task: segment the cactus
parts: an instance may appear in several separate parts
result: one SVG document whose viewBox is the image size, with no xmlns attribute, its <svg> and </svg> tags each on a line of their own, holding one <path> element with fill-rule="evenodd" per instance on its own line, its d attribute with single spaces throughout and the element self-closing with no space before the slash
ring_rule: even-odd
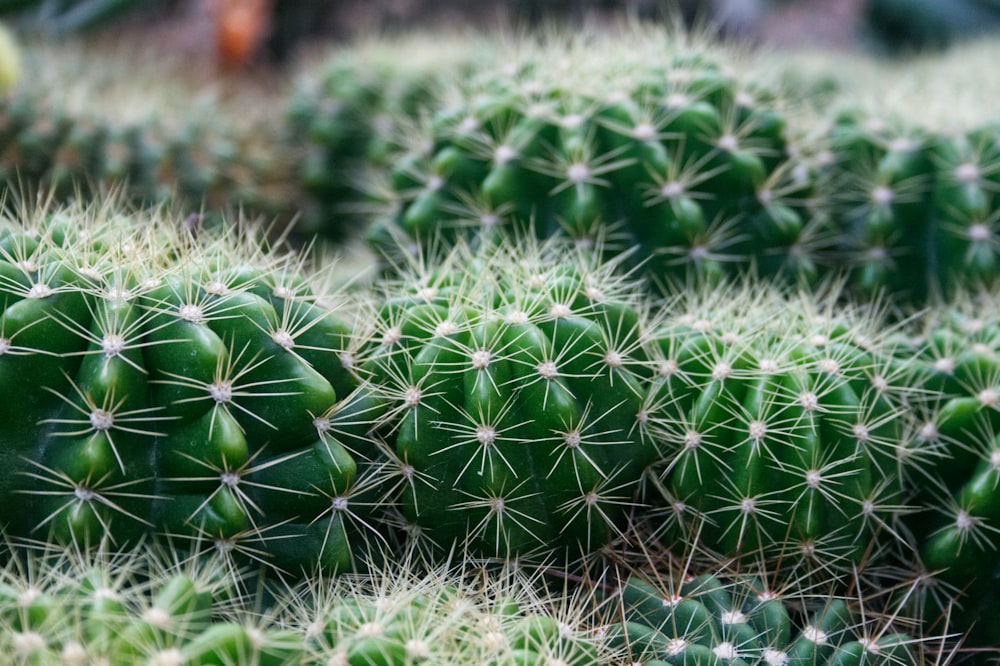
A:
<svg viewBox="0 0 1000 666">
<path fill-rule="evenodd" d="M 362 229 L 367 216 L 362 214 L 377 209 L 379 193 L 372 189 L 401 150 L 407 126 L 422 114 L 435 107 L 441 83 L 470 68 L 472 61 L 487 58 L 465 39 L 436 35 L 393 40 L 381 39 L 359 44 L 326 56 L 320 64 L 308 64 L 297 74 L 287 111 L 292 141 L 301 147 L 303 154 L 299 170 L 303 188 L 312 198 L 296 228 L 303 232 L 315 232 L 334 239 L 340 239 Z M 410 57 L 400 60 L 398 53 L 407 53 Z"/>
<path fill-rule="evenodd" d="M 101 550 L 85 553 L 71 550 L 45 552 L 14 550 L 0 574 L 0 643 L 6 663 L 19 664 L 203 664 L 251 663 L 274 666 L 300 664 L 305 651 L 303 638 L 274 624 L 268 626 L 258 621 L 245 607 L 247 602 L 219 561 L 203 560 L 176 561 L 168 551 L 121 554 Z"/>
<path fill-rule="evenodd" d="M 281 626 L 305 637 L 309 664 L 387 664 L 391 666 L 425 663 L 513 666 L 533 664 L 564 664 L 575 666 L 607 664 L 614 655 L 600 638 L 589 633 L 593 610 L 587 596 L 547 588 L 537 576 L 528 574 L 511 565 L 482 569 L 459 557 L 456 563 L 440 563 L 430 567 L 417 566 L 408 556 L 378 571 L 378 576 L 354 575 L 308 581 L 292 595 L 281 596 L 290 601 L 275 614 Z"/>
<path fill-rule="evenodd" d="M 660 282 L 682 281 L 694 274 L 714 279 L 756 263 L 762 272 L 795 280 L 814 281 L 823 248 L 822 219 L 809 206 L 816 184 L 807 165 L 794 158 L 785 137 L 786 116 L 773 93 L 739 81 L 710 51 L 687 46 L 681 38 L 664 50 L 661 34 L 628 36 L 635 41 L 628 58 L 607 59 L 600 38 L 582 38 L 568 45 L 558 42 L 515 59 L 508 69 L 480 68 L 434 116 L 410 152 L 397 160 L 390 179 L 398 202 L 395 210 L 368 232 L 377 248 L 391 235 L 426 246 L 443 239 L 495 237 L 512 229 L 542 237 L 561 235 L 592 244 L 600 236 L 609 251 L 637 248 L 632 258 Z"/>
<path fill-rule="evenodd" d="M 995 552 L 1000 545 L 1000 494 L 996 488 L 1000 473 L 1000 407 L 996 399 L 1000 377 L 1000 349 L 997 342 L 1000 323 L 996 296 L 990 292 L 933 307 L 921 321 L 912 346 L 899 350 L 908 363 L 915 365 L 927 398 L 916 405 L 916 423 L 904 449 L 905 456 L 916 461 L 908 484 L 918 492 L 915 505 L 921 509 L 907 522 L 920 551 L 919 572 L 931 575 L 946 597 L 932 600 L 928 613 L 939 612 L 958 591 L 965 612 L 956 616 L 954 625 L 979 624 L 975 639 L 986 644 L 996 643 L 997 625 L 992 620 L 992 610 L 997 593 Z"/>
<path fill-rule="evenodd" d="M 906 500 L 900 470 L 908 395 L 914 392 L 908 373 L 892 358 L 896 343 L 878 316 L 837 304 L 835 297 L 807 294 L 793 298 L 751 286 L 679 298 L 674 311 L 652 335 L 659 347 L 655 385 L 650 391 L 650 424 L 661 447 L 654 503 L 661 507 L 654 522 L 664 543 L 690 543 L 700 533 L 700 546 L 728 557 L 747 556 L 812 570 L 832 571 L 878 562 L 886 549 L 898 551 L 906 542 L 899 530 Z"/>
<path fill-rule="evenodd" d="M 187 213 L 244 211 L 260 215 L 290 217 L 287 200 L 296 190 L 294 180 L 284 175 L 292 158 L 281 147 L 274 129 L 281 125 L 255 109 L 269 106 L 250 89 L 233 99 L 223 99 L 219 91 L 199 83 L 186 64 L 168 59 L 156 62 L 125 47 L 108 49 L 70 44 L 59 47 L 35 46 L 25 50 L 23 68 L 27 73 L 0 104 L 0 177 L 9 196 L 52 198 L 58 201 L 93 197 L 120 188 L 131 202 L 146 204 L 172 203 Z M 134 85 L 137 80 L 156 82 L 156 88 L 141 89 Z"/>
<path fill-rule="evenodd" d="M 666 664 L 711 664 L 728 663 L 766 666 L 876 664 L 911 666 L 926 663 L 924 649 L 929 640 L 911 637 L 905 630 L 908 624 L 893 613 L 886 620 L 847 598 L 799 583 L 777 584 L 766 577 L 746 570 L 686 576 L 680 581 L 661 574 L 651 581 L 636 575 L 629 576 L 612 601 L 609 622 L 603 630 L 610 643 L 626 646 L 634 663 L 659 666 Z"/>
<path fill-rule="evenodd" d="M 0 385 L 6 398 L 0 414 L 4 470 L 0 491 L 5 510 L 0 517 L 12 536 L 85 544 L 109 539 L 120 545 L 133 544 L 150 531 L 194 540 L 292 570 L 322 562 L 333 567 L 349 566 L 351 549 L 362 541 L 351 529 L 357 513 L 347 500 L 365 487 L 366 470 L 379 453 L 359 435 L 352 401 L 346 397 L 357 381 L 341 363 L 336 350 L 343 348 L 349 331 L 333 305 L 325 305 L 314 292 L 301 257 L 265 245 L 245 231 L 193 234 L 164 214 L 123 215 L 96 207 L 38 212 L 33 219 L 6 220 L 0 233 L 0 266 L 4 308 L 0 324 Z"/>
<path fill-rule="evenodd" d="M 431 548 L 460 543 L 475 554 L 489 556 L 571 556 L 596 551 L 621 529 L 641 477 L 654 452 L 644 426 L 647 321 L 635 284 L 613 273 L 615 265 L 598 262 L 592 254 L 556 244 L 538 246 L 526 241 L 471 250 L 459 246 L 442 265 L 413 266 L 399 282 L 391 282 L 361 326 L 357 368 L 389 405 L 380 429 L 396 453 L 402 490 L 401 505 L 405 525 Z"/>
</svg>

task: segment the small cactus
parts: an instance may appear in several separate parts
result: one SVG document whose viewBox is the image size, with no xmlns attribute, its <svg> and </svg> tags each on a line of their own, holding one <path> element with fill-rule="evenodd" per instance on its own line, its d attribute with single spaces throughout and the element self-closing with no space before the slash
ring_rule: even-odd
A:
<svg viewBox="0 0 1000 666">
<path fill-rule="evenodd" d="M 651 581 L 634 574 L 625 581 L 610 607 L 612 620 L 603 629 L 609 643 L 627 648 L 634 663 L 650 666 L 669 664 L 731 664 L 769 666 L 875 664 L 914 666 L 924 663 L 924 639 L 914 638 L 906 632 L 907 623 L 893 614 L 886 619 L 857 607 L 857 602 L 812 586 L 793 583 L 783 586 L 755 573 L 735 571 L 686 576 L 681 581 L 662 575 Z"/>
</svg>

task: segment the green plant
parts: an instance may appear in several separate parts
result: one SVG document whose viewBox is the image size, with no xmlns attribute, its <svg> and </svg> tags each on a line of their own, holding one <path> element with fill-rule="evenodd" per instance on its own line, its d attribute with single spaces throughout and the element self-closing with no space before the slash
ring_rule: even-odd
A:
<svg viewBox="0 0 1000 666">
<path fill-rule="evenodd" d="M 894 611 L 885 615 L 871 611 L 872 599 L 853 600 L 800 580 L 782 584 L 757 571 L 738 570 L 677 577 L 659 571 L 651 581 L 634 574 L 627 579 L 608 605 L 608 624 L 603 628 L 609 642 L 626 647 L 633 661 L 645 666 L 731 664 L 771 666 L 873 664 L 916 665 L 930 662 L 931 639 L 910 636 L 907 620 Z"/>
<path fill-rule="evenodd" d="M 877 312 L 842 305 L 835 296 L 806 293 L 790 296 L 751 285 L 685 295 L 678 298 L 652 335 L 659 349 L 656 359 L 657 375 L 650 393 L 650 429 L 660 446 L 652 503 L 660 508 L 654 521 L 665 544 L 697 542 L 727 558 L 745 556 L 771 563 L 827 572 L 878 562 L 885 554 L 906 545 L 900 529 L 908 498 L 902 474 L 908 398 L 919 389 L 894 355 L 900 342 Z"/>
<path fill-rule="evenodd" d="M 331 567 L 350 566 L 351 550 L 361 538 L 349 535 L 355 507 L 347 507 L 347 497 L 365 486 L 366 468 L 377 455 L 374 447 L 347 449 L 340 438 L 365 427 L 337 420 L 357 379 L 337 356 L 350 334 L 334 294 L 316 294 L 302 257 L 262 243 L 247 227 L 219 232 L 190 229 L 164 213 L 121 214 L 117 201 L 104 208 L 46 210 L 3 222 L 0 236 L 0 285 L 4 306 L 0 324 L 0 383 L 6 398 L 0 413 L 3 468 L 0 493 L 5 509 L 0 517 L 12 536 L 82 544 L 106 541 L 134 544 L 147 533 L 166 533 L 294 570 L 321 561 Z M 351 445 L 366 446 L 366 439 L 355 436 Z"/>
<path fill-rule="evenodd" d="M 384 293 L 361 320 L 358 369 L 388 406 L 380 427 L 396 457 L 404 523 L 423 543 L 447 550 L 456 542 L 478 555 L 508 557 L 575 555 L 594 552 L 622 529 L 639 482 L 655 452 L 645 428 L 648 325 L 639 287 L 590 253 L 558 244 L 536 245 L 528 240 L 469 250 L 459 246 L 443 263 L 403 268 L 402 277 L 384 284 Z"/>
<path fill-rule="evenodd" d="M 589 35 L 568 42 L 558 39 L 536 48 L 524 47 L 503 67 L 481 67 L 452 90 L 413 143 L 411 151 L 396 160 L 391 177 L 395 208 L 368 232 L 373 244 L 384 249 L 411 242 L 421 245 L 496 237 L 512 232 L 546 237 L 558 235 L 593 244 L 599 237 L 606 252 L 627 252 L 658 282 L 684 281 L 694 275 L 713 280 L 755 266 L 765 275 L 808 281 L 816 280 L 825 240 L 819 229 L 824 221 L 811 206 L 816 183 L 807 161 L 794 158 L 786 134 L 786 116 L 775 94 L 736 77 L 717 53 L 679 36 L 664 49 L 661 33 L 628 33 L 631 48 L 619 58 L 608 59 L 606 38 Z"/>
</svg>

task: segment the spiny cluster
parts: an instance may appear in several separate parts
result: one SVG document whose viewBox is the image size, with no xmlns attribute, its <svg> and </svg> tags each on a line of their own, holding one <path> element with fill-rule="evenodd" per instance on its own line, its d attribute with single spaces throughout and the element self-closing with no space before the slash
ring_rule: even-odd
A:
<svg viewBox="0 0 1000 666">
<path fill-rule="evenodd" d="M 0 104 L 0 175 L 4 190 L 15 196 L 40 194 L 64 201 L 122 188 L 126 197 L 134 203 L 173 203 L 187 212 L 239 210 L 271 215 L 287 212 L 284 198 L 295 183 L 285 176 L 287 155 L 282 149 L 273 128 L 279 125 L 256 112 L 238 114 L 207 87 L 199 90 L 178 73 L 183 65 L 155 63 L 124 48 L 116 51 L 68 46 L 63 48 L 37 47 L 25 50 L 24 76 Z M 140 92 L 122 85 L 122 81 L 135 82 L 137 76 L 162 84 Z M 232 107 L 264 106 L 251 94 L 245 94 Z"/>
<path fill-rule="evenodd" d="M 558 665 L 587 666 L 609 663 L 614 652 L 589 631 L 591 610 L 582 600 L 562 592 L 545 591 L 538 587 L 541 581 L 506 565 L 503 569 L 480 570 L 463 564 L 459 567 L 439 566 L 427 571 L 411 570 L 405 562 L 380 569 L 378 577 L 349 575 L 332 580 L 312 581 L 275 614 L 280 625 L 304 637 L 309 664 L 382 664 L 393 666 L 416 664 L 494 664 L 498 666 Z"/>
<path fill-rule="evenodd" d="M 592 609 L 573 595 L 536 589 L 540 581 L 510 568 L 488 572 L 443 565 L 424 570 L 405 557 L 376 569 L 373 574 L 311 579 L 298 588 L 272 578 L 264 582 L 264 593 L 248 594 L 222 560 L 213 557 L 179 560 L 169 551 L 110 555 L 106 552 L 17 550 L 4 552 L 10 559 L 0 574 L 0 645 L 3 663 L 62 666 L 93 664 L 172 666 L 250 664 L 262 666 L 361 665 L 406 666 L 425 663 L 459 666 L 464 664 L 596 666 L 608 662 L 615 653 L 589 631 Z"/>
<path fill-rule="evenodd" d="M 13 557 L 0 573 L 0 642 L 4 663 L 49 666 L 156 664 L 166 666 L 250 663 L 275 665 L 303 663 L 304 646 L 302 638 L 275 625 L 266 626 L 242 608 L 231 577 L 221 568 L 202 563 L 173 561 L 168 558 L 135 554 L 128 556 L 63 551 L 6 553 Z"/>
<path fill-rule="evenodd" d="M 568 550 L 575 555 L 596 551 L 622 528 L 643 472 L 655 453 L 646 431 L 646 385 L 649 355 L 647 314 L 639 301 L 641 290 L 587 253 L 553 244 L 538 249 L 526 240 L 521 248 L 505 245 L 453 251 L 443 265 L 414 270 L 399 281 L 388 284 L 360 332 L 358 368 L 372 390 L 384 396 L 389 406 L 379 430 L 391 445 L 399 467 L 400 503 L 406 527 L 423 542 L 446 548 L 456 542 L 483 556 L 549 556 Z"/>
<path fill-rule="evenodd" d="M 483 67 L 468 77 L 436 109 L 427 130 L 395 164 L 391 182 L 398 201 L 396 212 L 374 225 L 369 235 L 378 248 L 392 250 L 388 236 L 423 244 L 458 239 L 496 238 L 513 230 L 543 237 L 561 235 L 589 243 L 600 237 L 621 249 L 636 247 L 635 256 L 659 282 L 682 281 L 695 275 L 714 280 L 754 263 L 763 274 L 813 281 L 824 247 L 816 226 L 823 223 L 811 206 L 816 183 L 807 161 L 795 157 L 785 137 L 786 116 L 772 93 L 739 80 L 709 52 L 676 44 L 672 50 L 639 39 L 627 57 L 605 58 L 598 40 L 581 39 L 571 44 L 559 42 L 515 57 L 507 68 Z"/>
<path fill-rule="evenodd" d="M 796 582 L 785 588 L 762 576 L 746 572 L 692 575 L 676 581 L 664 575 L 651 581 L 636 575 L 630 576 L 609 605 L 609 623 L 603 630 L 609 641 L 627 646 L 633 662 L 646 665 L 683 664 L 706 666 L 719 663 L 763 666 L 874 665 L 914 666 L 924 663 L 921 642 L 904 632 L 906 624 L 893 615 L 885 618 L 843 598 Z"/>
<path fill-rule="evenodd" d="M 349 334 L 332 293 L 322 301 L 306 278 L 299 258 L 264 246 L 247 231 L 196 235 L 173 220 L 149 214 L 131 216 L 94 209 L 38 213 L 34 220 L 4 220 L 0 233 L 0 290 L 4 307 L 0 321 L 0 390 L 4 395 L 0 495 L 11 537 L 49 538 L 68 543 L 135 543 L 144 533 L 169 533 L 262 560 L 280 552 L 285 566 L 322 561 L 333 567 L 349 565 L 351 546 L 341 502 L 361 483 L 372 450 L 349 449 L 336 437 L 338 397 L 350 391 L 356 381 L 337 355 Z"/>
</svg>

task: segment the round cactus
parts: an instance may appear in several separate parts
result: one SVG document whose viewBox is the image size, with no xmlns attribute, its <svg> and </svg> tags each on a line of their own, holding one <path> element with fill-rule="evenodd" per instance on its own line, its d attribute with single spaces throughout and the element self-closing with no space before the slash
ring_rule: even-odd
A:
<svg viewBox="0 0 1000 666">
<path fill-rule="evenodd" d="M 912 346 L 899 350 L 916 369 L 927 397 L 915 406 L 916 423 L 903 451 L 914 463 L 908 484 L 915 491 L 917 511 L 908 522 L 919 550 L 921 574 L 930 574 L 946 595 L 928 596 L 933 603 L 928 613 L 945 610 L 951 599 L 958 595 L 964 611 L 954 624 L 980 625 L 972 641 L 995 643 L 997 627 L 992 612 L 998 590 L 995 552 L 1000 545 L 1000 388 L 1000 313 L 995 295 L 986 294 L 934 307 L 919 323 L 923 325 Z"/>
<path fill-rule="evenodd" d="M 394 666 L 427 663 L 511 666 L 562 664 L 569 666 L 595 666 L 608 663 L 614 654 L 590 629 L 592 606 L 585 596 L 545 589 L 540 580 L 510 566 L 486 570 L 464 564 L 415 567 L 410 559 L 405 558 L 377 570 L 377 575 L 341 576 L 334 580 L 311 580 L 293 596 L 285 594 L 279 598 L 291 600 L 275 614 L 280 625 L 304 637 L 310 664 L 384 664 Z"/>
<path fill-rule="evenodd" d="M 5 220 L 0 231 L 0 267 L 4 308 L 0 320 L 0 385 L 4 394 L 0 453 L 6 471 L 0 483 L 4 509 L 0 519 L 14 536 L 93 544 L 103 540 L 134 544 L 144 533 L 169 533 L 293 569 L 322 561 L 333 567 L 350 565 L 352 507 L 345 500 L 365 486 L 365 468 L 378 452 L 357 431 L 355 408 L 345 397 L 357 382 L 337 356 L 349 337 L 346 322 L 315 294 L 301 257 L 264 246 L 248 232 L 194 235 L 164 215 L 113 216 L 96 206 L 87 210 L 41 211 L 34 220 Z"/>
<path fill-rule="evenodd" d="M 216 562 L 191 560 L 183 563 L 161 552 L 123 555 L 100 551 L 84 554 L 73 551 L 15 552 L 0 574 L 0 648 L 13 664 L 79 664 L 102 663 L 127 664 L 218 664 L 251 663 L 276 666 L 302 663 L 306 647 L 301 637 L 272 623 L 269 627 L 250 615 L 232 577 Z"/>
<path fill-rule="evenodd" d="M 651 582 L 639 576 L 630 576 L 611 605 L 611 621 L 603 630 L 610 643 L 626 646 L 634 662 L 647 666 L 731 664 L 769 666 L 875 664 L 914 666 L 924 663 L 920 641 L 900 630 L 907 625 L 893 615 L 886 620 L 859 609 L 848 599 L 796 584 L 780 586 L 759 575 L 737 572 L 688 576 L 676 583 L 665 576 Z"/>
<path fill-rule="evenodd" d="M 810 295 L 786 299 L 773 290 L 730 289 L 678 301 L 675 314 L 666 318 L 653 335 L 659 346 L 657 383 L 651 391 L 651 424 L 661 445 L 657 485 L 663 507 L 656 519 L 664 543 L 691 543 L 698 536 L 700 546 L 728 557 L 749 556 L 770 562 L 827 570 L 875 563 L 883 548 L 903 545 L 900 520 L 906 507 L 899 467 L 904 443 L 906 398 L 913 390 L 908 376 L 891 355 L 895 348 L 879 319 L 837 304 L 834 298 Z"/>
<path fill-rule="evenodd" d="M 375 225 L 368 234 L 377 247 L 392 235 L 425 245 L 458 238 L 496 237 L 514 230 L 543 237 L 560 235 L 591 243 L 599 237 L 607 251 L 635 250 L 632 258 L 660 282 L 682 281 L 694 274 L 712 279 L 756 265 L 763 272 L 796 280 L 814 280 L 823 237 L 815 232 L 811 171 L 794 160 L 785 137 L 786 116 L 772 93 L 741 82 L 709 52 L 676 44 L 664 50 L 661 39 L 635 36 L 628 58 L 606 58 L 608 45 L 595 37 L 526 53 L 505 69 L 482 68 L 459 88 L 454 101 L 446 99 L 410 152 L 397 160 L 391 178 L 398 205 L 394 213 Z"/>
<path fill-rule="evenodd" d="M 645 429 L 645 378 L 648 373 L 647 323 L 638 288 L 586 253 L 556 245 L 536 246 L 526 240 L 520 247 L 504 244 L 471 252 L 459 246 L 441 266 L 413 270 L 387 288 L 363 324 L 359 371 L 390 404 L 382 428 L 398 459 L 403 521 L 425 543 L 447 548 L 456 541 L 481 556 L 521 556 L 594 552 L 621 529 L 653 447 Z"/>
</svg>

